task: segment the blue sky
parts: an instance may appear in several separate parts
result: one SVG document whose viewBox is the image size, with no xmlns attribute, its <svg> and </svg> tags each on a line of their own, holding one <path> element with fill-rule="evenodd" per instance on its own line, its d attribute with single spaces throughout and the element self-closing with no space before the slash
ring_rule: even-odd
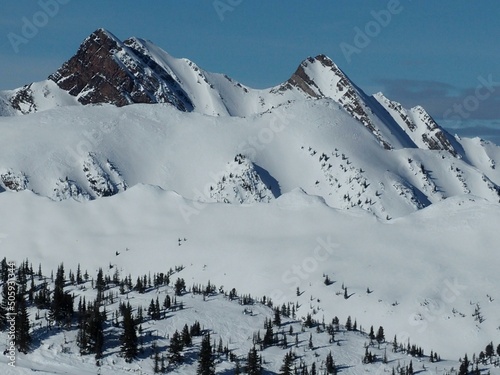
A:
<svg viewBox="0 0 500 375">
<path fill-rule="evenodd" d="M 18 0 L 3 2 L 0 17 L 0 89 L 11 89 L 33 81 L 44 79 L 73 55 L 84 38 L 97 28 L 104 27 L 122 39 L 133 36 L 151 40 L 174 56 L 190 58 L 205 70 L 224 73 L 249 86 L 257 88 L 269 87 L 287 80 L 304 58 L 322 53 L 330 56 L 352 80 L 368 94 L 382 91 L 390 98 L 406 106 L 423 105 L 438 121 L 464 135 L 479 135 L 500 142 L 500 6 L 497 0 L 472 1 L 458 0 L 423 1 L 411 0 L 356 1 L 338 0 L 282 0 L 167 0 L 147 1 L 125 0 L 115 1 L 93 0 Z M 26 21 L 40 25 L 30 30 L 25 27 Z"/>
</svg>

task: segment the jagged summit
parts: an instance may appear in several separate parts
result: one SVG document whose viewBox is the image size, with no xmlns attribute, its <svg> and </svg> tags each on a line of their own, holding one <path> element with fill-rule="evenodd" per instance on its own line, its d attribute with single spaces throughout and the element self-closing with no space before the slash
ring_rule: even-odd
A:
<svg viewBox="0 0 500 375">
<path fill-rule="evenodd" d="M 186 111 L 192 109 L 192 104 L 186 94 L 172 76 L 154 61 L 139 51 L 128 46 L 105 29 L 98 29 L 85 39 L 74 56 L 69 60 L 57 71 L 49 77 L 61 88 L 77 98 L 83 104 L 109 103 L 119 106 L 135 103 L 170 103 L 180 110 Z"/>
<path fill-rule="evenodd" d="M 325 93 L 321 90 L 326 86 L 321 82 L 323 77 L 328 70 L 332 71 L 338 80 L 337 84 L 342 80 L 346 81 L 348 79 L 344 74 L 332 60 L 325 55 L 322 54 L 315 57 L 309 57 L 303 61 L 301 63 L 288 81 L 285 82 L 282 86 L 283 89 L 294 87 L 298 88 L 308 95 L 315 98 L 329 97 L 332 91 L 327 89 Z M 315 81 L 319 79 L 320 83 Z M 338 86 L 339 90 L 342 87 Z"/>
<path fill-rule="evenodd" d="M 431 150 L 445 150 L 456 157 L 461 157 L 458 151 L 462 148 L 451 135 L 447 133 L 444 129 L 440 127 L 432 117 L 422 106 L 416 106 L 410 109 L 406 109 L 399 103 L 386 98 L 380 91 L 373 96 L 389 113 L 398 124 L 412 139 L 418 147 L 427 148 Z"/>
<path fill-rule="evenodd" d="M 283 90 L 295 88 L 314 98 L 329 98 L 334 100 L 340 104 L 348 113 L 360 122 L 375 135 L 384 148 L 388 149 L 392 148 L 391 142 L 382 135 L 380 130 L 369 115 L 371 111 L 364 99 L 366 96 L 344 73 L 330 58 L 325 55 L 321 54 L 314 58 L 310 57 L 303 61 L 289 80 L 280 87 Z"/>
<path fill-rule="evenodd" d="M 383 219 L 398 217 L 459 194 L 471 194 L 498 203 L 500 188 L 500 174 L 495 167 L 500 157 L 498 149 L 485 143 L 454 139 L 420 106 L 408 109 L 378 93 L 372 96 L 366 94 L 326 55 L 310 57 L 301 62 L 287 81 L 275 87 L 259 90 L 247 87 L 225 75 L 205 71 L 188 59 L 173 57 L 150 41 L 135 37 L 122 41 L 105 29 L 97 29 L 84 40 L 75 54 L 45 81 L 36 82 L 16 90 L 0 92 L 0 115 L 7 116 L 47 111 L 37 116 L 19 116 L 15 119 L 0 117 L 0 122 L 9 128 L 18 123 L 15 129 L 4 132 L 0 150 L 0 191 L 31 190 L 55 200 L 71 198 L 78 200 L 96 199 L 120 193 L 138 184 L 150 184 L 176 191 L 185 198 L 209 202 L 243 203 L 270 202 L 297 188 L 322 198 L 330 206 L 343 209 L 361 208 Z M 25 155 L 16 142 L 31 144 L 30 155 Z M 133 106 L 134 102 L 152 105 Z"/>
<path fill-rule="evenodd" d="M 206 72 L 190 60 L 173 57 L 150 41 L 134 37 L 122 41 L 106 29 L 100 28 L 90 34 L 82 43 L 75 54 L 45 81 L 28 85 L 17 90 L 0 93 L 0 114 L 5 115 L 32 113 L 58 106 L 100 104 L 111 104 L 119 107 L 136 103 L 164 103 L 184 112 L 195 112 L 212 116 L 227 116 L 246 117 L 264 113 L 292 102 L 323 99 L 332 100 L 367 129 L 384 149 L 391 149 L 421 147 L 434 150 L 446 150 L 454 156 L 459 155 L 454 139 L 448 134 L 421 108 L 405 109 L 398 103 L 391 101 L 380 95 L 368 96 L 348 78 L 346 74 L 327 56 L 323 54 L 305 59 L 287 81 L 275 87 L 264 90 L 251 89 L 225 75 Z"/>
</svg>

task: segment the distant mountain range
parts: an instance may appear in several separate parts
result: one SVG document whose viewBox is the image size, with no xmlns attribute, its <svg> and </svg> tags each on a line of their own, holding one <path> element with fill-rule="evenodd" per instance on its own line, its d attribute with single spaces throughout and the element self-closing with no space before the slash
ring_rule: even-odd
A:
<svg viewBox="0 0 500 375">
<path fill-rule="evenodd" d="M 234 355 L 244 364 L 259 335 L 265 336 L 265 321 L 276 315 L 267 305 L 295 310 L 295 314 L 274 325 L 278 340 L 259 351 L 267 374 L 279 373 L 286 352 L 296 353 L 295 366 L 316 364 L 321 375 L 330 350 L 342 375 L 391 373 L 408 374 L 409 361 L 421 375 L 457 374 L 465 353 L 477 360 L 468 373 L 499 375 L 499 356 L 479 354 L 487 345 L 500 343 L 500 301 L 498 286 L 500 199 L 500 147 L 479 138 L 460 138 L 445 131 L 422 107 L 408 109 L 381 94 L 365 95 L 330 58 L 323 55 L 306 58 L 286 82 L 263 91 L 249 88 L 224 75 L 204 71 L 189 60 L 174 58 L 151 42 L 133 37 L 123 42 L 102 28 L 85 39 L 76 53 L 46 80 L 0 94 L 0 255 L 19 269 L 18 277 L 27 304 L 33 345 L 27 355 L 19 353 L 15 369 L 8 365 L 8 355 L 0 356 L 0 373 L 80 374 L 155 373 L 155 350 L 166 356 L 175 341 L 174 331 L 197 322 L 230 349 L 229 357 L 218 353 L 217 373 L 236 374 Z M 81 352 L 82 326 L 76 311 L 98 295 L 100 268 L 105 280 L 104 355 L 97 369 L 94 355 Z M 143 310 L 145 319 L 137 331 L 144 351 L 129 363 L 120 351 L 125 318 L 120 304 L 130 301 L 135 317 Z M 39 304 L 40 295 L 53 298 L 62 263 L 67 271 L 61 286 L 73 302 L 75 314 L 65 328 L 55 327 L 48 303 Z M 195 336 L 192 347 L 185 348 L 183 363 L 167 365 L 171 373 L 194 374 L 201 340 Z M 177 301 L 162 309 L 162 319 L 153 318 L 149 307 L 158 297 L 161 304 L 168 295 Z M 366 335 L 372 327 L 385 329 L 386 342 L 377 342 Z M 327 331 L 335 316 L 341 320 L 333 341 Z M 0 331 L 0 352 L 9 347 L 8 331 Z M 158 285 L 156 275 L 170 275 L 170 285 Z M 177 293 L 174 287 L 182 277 L 187 292 Z M 443 360 L 431 363 L 429 354 L 438 352 Z M 369 351 L 376 355 L 375 363 L 364 360 Z M 419 346 L 425 349 L 425 357 L 414 356 Z M 350 319 L 359 331 L 347 332 Z M 393 340 L 400 344 L 394 353 Z"/>
<path fill-rule="evenodd" d="M 76 53 L 45 81 L 33 83 L 15 90 L 0 92 L 1 126 L 10 132 L 0 142 L 0 184 L 4 190 L 30 190 L 57 200 L 72 197 L 79 200 L 113 195 L 137 183 L 149 183 L 177 191 L 187 198 L 231 203 L 268 202 L 285 192 L 300 188 L 309 194 L 321 196 L 327 204 L 339 208 L 360 207 L 382 218 L 401 216 L 454 195 L 467 194 L 477 195 L 493 202 L 499 202 L 500 173 L 495 168 L 500 152 L 497 146 L 479 139 L 461 139 L 450 135 L 420 106 L 409 109 L 379 93 L 368 97 L 329 57 L 322 55 L 305 59 L 287 81 L 273 88 L 262 90 L 251 89 L 222 74 L 208 73 L 187 59 L 176 59 L 149 41 L 133 37 L 122 42 L 110 32 L 100 28 L 84 40 Z M 21 142 L 36 145 L 28 155 Z M 281 124 L 285 131 L 274 131 L 271 124 Z M 141 164 L 131 150 L 140 154 Z M 136 104 L 157 104 L 151 108 Z"/>
</svg>

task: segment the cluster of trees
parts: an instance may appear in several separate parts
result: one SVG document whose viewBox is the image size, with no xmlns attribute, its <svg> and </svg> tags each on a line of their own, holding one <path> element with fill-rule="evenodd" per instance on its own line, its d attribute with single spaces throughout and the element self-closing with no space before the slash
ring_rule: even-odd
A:
<svg viewBox="0 0 500 375">
<path fill-rule="evenodd" d="M 34 289 L 33 278 L 34 274 L 32 268 L 27 261 L 22 263 L 16 270 L 10 269 L 5 257 L 0 264 L 0 279 L 2 282 L 2 290 L 1 294 L 2 300 L 0 306 L 0 330 L 9 330 L 9 335 L 14 335 L 16 349 L 21 352 L 26 353 L 29 351 L 32 340 L 30 332 L 30 322 L 27 307 L 26 295 L 28 291 L 27 287 L 28 277 L 32 284 L 29 291 L 32 301 Z M 13 271 L 17 279 L 13 280 L 9 280 L 9 276 Z"/>
<path fill-rule="evenodd" d="M 409 365 L 403 366 L 398 366 L 396 371 L 393 366 L 392 370 L 392 375 L 413 375 L 414 373 L 414 371 L 412 361 L 410 361 Z"/>
<path fill-rule="evenodd" d="M 319 371 L 318 367 L 314 361 L 310 367 L 301 360 L 298 366 L 294 364 L 297 358 L 295 354 L 291 350 L 284 355 L 283 361 L 279 374 L 282 375 L 319 375 Z M 322 364 L 322 370 L 321 374 L 337 374 L 337 369 L 331 352 L 330 351 L 325 360 Z"/>
<path fill-rule="evenodd" d="M 484 365 L 488 363 L 492 364 L 496 367 L 500 366 L 500 344 L 496 345 L 496 350 L 493 342 L 488 343 L 484 350 L 480 352 L 478 356 L 474 353 L 471 360 L 469 360 L 467 354 L 464 355 L 463 359 L 458 359 L 461 364 L 459 370 L 459 375 L 480 375 L 479 364 L 483 364 Z"/>
<path fill-rule="evenodd" d="M 33 306 L 41 310 L 46 310 L 47 329 L 54 324 L 63 329 L 78 327 L 77 344 L 81 355 L 94 355 L 98 365 L 103 355 L 108 320 L 106 306 L 113 303 L 114 293 L 111 287 L 119 287 L 122 295 L 127 290 L 135 290 L 140 293 L 169 284 L 174 271 L 140 276 L 134 286 L 130 275 L 121 279 L 117 270 L 111 278 L 99 269 L 95 279 L 90 277 L 86 270 L 83 274 L 79 265 L 75 273 L 70 270 L 67 277 L 62 263 L 49 279 L 42 276 L 41 265 L 35 274 L 27 259 L 16 268 L 16 283 L 9 286 L 9 266 L 4 258 L 0 263 L 0 280 L 2 284 L 0 310 L 0 330 L 8 327 L 8 314 L 13 307 L 7 303 L 14 295 L 15 307 L 15 333 L 17 350 L 28 353 L 32 340 L 28 306 Z M 274 307 L 271 300 L 265 296 L 257 301 L 273 309 L 272 317 L 265 317 L 263 339 L 259 330 L 254 336 L 254 344 L 245 358 L 237 358 L 219 338 L 219 344 L 212 343 L 209 330 L 203 331 L 197 321 L 189 327 L 186 323 L 180 332 L 176 330 L 171 337 L 167 352 L 161 353 L 153 342 L 151 347 L 155 373 L 165 373 L 184 361 L 183 351 L 193 346 L 193 337 L 202 336 L 198 359 L 197 374 L 215 374 L 215 362 L 218 356 L 224 355 L 235 363 L 235 373 L 261 374 L 263 360 L 259 352 L 270 346 L 279 346 L 288 351 L 283 359 L 280 374 L 318 374 L 318 366 L 322 373 L 337 374 L 337 369 L 331 351 L 323 361 L 307 365 L 301 361 L 297 364 L 297 359 L 288 342 L 290 337 L 295 338 L 295 346 L 298 346 L 298 332 L 294 332 L 291 324 L 286 334 L 281 321 L 285 318 L 295 319 L 297 304 L 289 303 Z M 120 353 L 129 362 L 134 361 L 142 350 L 142 324 L 144 320 L 142 306 L 132 307 L 128 301 L 121 302 L 109 323 L 120 329 Z M 174 295 L 166 294 L 162 304 L 158 296 L 150 302 L 147 313 L 150 320 L 159 320 L 166 317 L 166 311 L 179 308 L 176 297 L 187 293 L 184 279 L 178 277 L 173 286 Z M 500 357 L 500 345 L 495 347 L 491 341 L 471 362 L 465 355 L 461 363 L 458 375 L 479 375 L 478 363 L 498 364 Z M 302 332 L 315 327 L 318 333 L 325 332 L 330 336 L 330 343 L 335 342 L 335 335 L 339 330 L 339 320 L 336 316 L 329 325 L 316 320 L 308 313 L 303 322 Z M 74 309 L 74 296 L 67 292 L 69 286 L 81 285 L 90 281 L 96 292 L 96 298 L 89 302 L 80 297 L 76 313 Z M 395 335 L 393 343 L 393 352 L 403 352 L 415 357 L 424 357 L 423 349 L 409 342 L 399 343 Z M 251 295 L 239 296 L 234 288 L 225 293 L 221 287 L 218 291 L 231 300 L 238 300 L 242 305 L 258 303 Z M 188 291 L 205 295 L 217 294 L 217 288 L 209 281 L 207 285 L 195 284 Z M 386 342 L 385 333 L 382 325 L 376 331 L 371 325 L 368 335 L 371 344 Z M 363 363 L 372 363 L 379 360 L 366 345 Z M 412 361 L 408 365 L 397 368 L 397 375 L 413 375 Z M 349 316 L 344 327 L 349 331 L 357 331 L 357 322 Z M 430 362 L 440 361 L 439 354 L 431 350 Z M 314 350 L 313 335 L 309 333 L 308 348 Z M 388 360 L 384 354 L 384 364 Z M 39 320 L 39 311 L 35 317 Z"/>
<path fill-rule="evenodd" d="M 392 350 L 394 353 L 399 352 L 407 354 L 413 357 L 418 357 L 420 358 L 424 356 L 424 350 L 420 347 L 411 343 L 409 339 L 406 344 L 401 343 L 397 341 L 397 337 L 395 334 L 392 344 Z M 430 361 L 432 362 L 436 362 L 440 361 L 440 356 L 435 352 L 431 350 Z"/>
<path fill-rule="evenodd" d="M 488 362 L 496 366 L 500 366 L 500 344 L 496 345 L 496 350 L 493 342 L 489 342 L 491 343 L 487 344 L 484 350 L 480 352 L 478 356 L 474 354 L 472 358 L 472 362 L 476 364 L 480 363 L 483 364 L 487 364 Z"/>
<path fill-rule="evenodd" d="M 91 279 L 87 271 L 82 273 L 79 263 L 76 272 L 70 270 L 66 278 L 64 264 L 58 266 L 55 276 L 52 271 L 50 278 L 44 278 L 40 264 L 36 273 L 27 259 L 19 264 L 15 271 L 15 282 L 8 282 L 10 272 L 6 257 L 0 263 L 0 280 L 2 284 L 0 311 L 0 329 L 4 330 L 8 328 L 10 312 L 15 314 L 15 338 L 17 350 L 27 353 L 32 343 L 30 320 L 27 308 L 31 305 L 39 310 L 35 316 L 36 320 L 40 319 L 40 310 L 46 310 L 45 316 L 47 323 L 47 329 L 51 329 L 54 324 L 61 328 L 70 328 L 76 325 L 78 329 L 77 342 L 81 355 L 94 354 L 97 361 L 102 357 L 105 337 L 104 332 L 107 315 L 105 308 L 106 303 L 113 303 L 113 292 L 105 296 L 105 291 L 112 286 L 120 286 L 120 292 L 124 294 L 126 288 L 144 293 L 147 288 L 157 287 L 169 284 L 169 277 L 175 272 L 171 269 L 166 273 L 157 273 L 137 278 L 137 283 L 133 287 L 131 276 L 120 279 L 117 269 L 112 277 L 104 274 L 102 268 L 99 269 L 95 280 Z M 131 304 L 121 304 L 119 309 L 115 316 L 115 325 L 124 329 L 121 338 L 121 352 L 127 360 L 132 360 L 137 354 L 137 327 L 142 320 L 142 306 L 137 309 L 137 316 L 133 316 Z M 86 283 L 90 279 L 92 287 L 96 290 L 96 300 L 87 303 L 84 298 L 79 300 L 77 313 L 74 310 L 74 296 L 64 290 L 69 285 L 77 286 Z M 161 312 L 158 299 L 148 311 L 151 319 L 159 319 Z M 173 304 L 168 294 L 163 304 L 164 310 L 177 306 L 174 298 Z M 118 323 L 118 315 L 122 316 L 121 324 Z M 175 273 L 183 268 L 176 267 Z M 35 277 L 39 280 L 35 284 Z"/>
<path fill-rule="evenodd" d="M 380 326 L 377 332 L 377 335 L 374 334 L 374 329 L 372 325 L 370 329 L 369 336 L 370 340 L 376 340 L 379 344 L 385 341 L 385 337 L 384 330 L 382 326 Z"/>
<path fill-rule="evenodd" d="M 80 354 L 84 355 L 91 354 L 95 355 L 96 360 L 102 359 L 104 342 L 104 326 L 107 316 L 105 309 L 101 312 L 99 302 L 95 300 L 86 304 L 85 299 L 79 299 L 77 316 L 78 324 L 77 344 L 80 350 Z"/>
</svg>

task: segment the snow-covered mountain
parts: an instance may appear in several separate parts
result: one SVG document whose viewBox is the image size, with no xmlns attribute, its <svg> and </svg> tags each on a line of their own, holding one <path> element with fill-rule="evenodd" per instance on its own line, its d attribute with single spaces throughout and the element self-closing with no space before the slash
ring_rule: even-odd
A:
<svg viewBox="0 0 500 375">
<path fill-rule="evenodd" d="M 383 218 L 397 217 L 458 194 L 473 194 L 495 202 L 499 202 L 500 173 L 494 169 L 500 149 L 481 140 L 461 140 L 453 137 L 440 127 L 422 107 L 407 109 L 379 94 L 368 96 L 360 89 L 327 57 L 322 55 L 304 60 L 289 80 L 278 86 L 265 90 L 250 89 L 224 75 L 205 72 L 189 60 L 174 58 L 151 42 L 136 38 L 121 41 L 108 31 L 99 29 L 86 38 L 75 55 L 45 81 L 31 84 L 19 89 L 1 93 L 3 107 L 0 165 L 0 184 L 5 191 L 27 189 L 54 199 L 74 198 L 80 200 L 112 195 L 138 183 L 150 183 L 174 190 L 188 198 L 236 203 L 270 200 L 295 188 L 323 197 L 329 205 L 339 208 L 361 207 Z M 230 176 L 211 178 L 210 174 L 220 174 L 239 153 L 247 160 L 249 169 L 230 172 Z M 263 180 L 271 180 L 275 191 L 258 189 Z M 24 154 L 19 142 L 34 146 L 29 153 L 36 161 Z M 158 104 L 154 107 L 140 106 L 136 103 Z M 32 114 L 28 116 L 7 116 L 16 114 Z"/>
<path fill-rule="evenodd" d="M 152 43 L 135 37 L 122 41 L 101 28 L 86 38 L 76 53 L 46 80 L 0 93 L 0 254 L 18 263 L 25 259 L 53 271 L 62 262 L 75 271 L 78 262 L 94 276 L 99 267 L 109 267 L 106 274 L 139 275 L 183 264 L 178 274 L 191 284 L 212 282 L 226 290 L 234 287 L 243 293 L 270 296 L 277 303 L 295 303 L 299 320 L 311 313 L 317 320 L 353 317 L 361 324 L 383 325 L 389 338 L 410 339 L 451 359 L 482 350 L 490 341 L 499 342 L 498 254 L 500 210 L 499 146 L 482 140 L 454 137 L 441 128 L 422 107 L 407 109 L 379 93 L 369 97 L 329 58 L 323 55 L 305 59 L 287 81 L 270 89 L 254 90 L 222 74 L 206 72 L 187 59 L 176 59 Z M 246 318 L 240 309 L 215 292 L 210 307 L 193 295 L 184 297 L 188 312 L 172 316 L 171 322 L 188 322 L 203 310 L 207 324 L 225 340 Z M 52 335 L 33 329 L 39 336 L 37 352 L 20 357 L 21 367 L 52 373 L 57 355 L 71 368 L 76 333 L 64 331 Z M 385 367 L 360 365 L 360 344 L 367 337 L 346 332 L 337 356 L 346 373 L 391 371 Z M 144 370 L 141 364 L 127 365 L 110 343 L 102 372 L 111 373 Z M 247 334 L 263 322 L 254 320 L 243 323 L 246 328 L 231 346 L 242 358 L 252 340 Z M 273 347 L 265 353 L 267 371 L 278 371 L 283 352 Z M 319 349 L 308 353 L 304 342 L 298 345 L 308 363 L 316 354 L 324 356 L 330 343 L 321 336 Z M 147 330 L 161 329 L 164 347 L 174 326 L 151 322 Z M 94 364 L 83 356 L 74 373 L 94 372 Z M 452 374 L 456 361 L 437 364 L 434 373 Z M 69 283 L 66 290 L 77 295 L 91 295 Z M 153 298 L 151 290 L 147 296 L 132 292 L 135 302 Z M 232 374 L 232 364 L 222 361 L 217 368 Z M 175 371 L 193 374 L 193 362 Z M 270 311 L 260 305 L 254 308 L 261 317 Z M 390 361 L 403 361 L 403 354 L 390 354 Z M 225 316 L 229 323 L 216 321 L 215 316 Z M 300 329 L 298 320 L 286 323 Z M 110 313 L 118 310 L 109 303 Z M 172 292 L 164 287 L 159 294 Z M 118 329 L 108 328 L 116 336 Z"/>
</svg>

